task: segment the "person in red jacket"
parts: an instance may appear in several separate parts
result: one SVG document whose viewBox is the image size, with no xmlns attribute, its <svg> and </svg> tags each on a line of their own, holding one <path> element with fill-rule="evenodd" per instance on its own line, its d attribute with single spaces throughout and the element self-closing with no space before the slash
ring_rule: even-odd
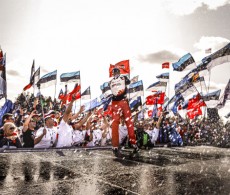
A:
<svg viewBox="0 0 230 195">
<path fill-rule="evenodd" d="M 134 124 L 132 118 L 128 100 L 127 97 L 127 87 L 130 83 L 130 81 L 126 76 L 120 75 L 120 71 L 117 67 L 112 70 L 113 75 L 113 79 L 109 82 L 110 88 L 112 92 L 112 121 L 113 119 L 112 126 L 112 141 L 113 151 L 116 157 L 120 155 L 119 140 L 119 130 L 120 119 L 121 115 L 123 115 L 128 130 L 129 140 L 134 149 L 133 153 L 137 153 L 139 149 L 138 148 L 136 144 L 136 137 L 134 131 Z"/>
</svg>

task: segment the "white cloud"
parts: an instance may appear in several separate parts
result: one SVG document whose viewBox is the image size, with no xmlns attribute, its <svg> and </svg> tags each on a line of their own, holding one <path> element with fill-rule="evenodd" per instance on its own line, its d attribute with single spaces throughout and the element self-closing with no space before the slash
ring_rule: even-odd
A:
<svg viewBox="0 0 230 195">
<path fill-rule="evenodd" d="M 211 48 L 212 50 L 212 52 L 214 52 L 220 49 L 226 45 L 230 42 L 230 40 L 227 39 L 222 37 L 214 37 L 202 36 L 198 42 L 194 44 L 194 47 L 203 51 L 205 51 L 205 49 Z"/>
<path fill-rule="evenodd" d="M 197 42 L 193 45 L 196 50 L 193 54 L 192 52 L 192 54 L 197 64 L 199 64 L 202 58 L 203 58 L 209 54 L 205 54 L 205 50 L 209 48 L 211 48 L 211 52 L 213 53 L 222 48 L 230 42 L 230 40 L 227 39 L 222 37 L 214 37 L 202 36 L 198 42 Z"/>
<path fill-rule="evenodd" d="M 230 1 L 228 0 L 190 0 L 191 1 L 185 0 L 165 0 L 163 3 L 168 11 L 176 15 L 187 15 L 191 14 L 198 8 L 204 6 L 202 5 L 207 5 L 208 9 L 212 10 L 216 10 L 217 8 L 225 5 L 230 4 Z"/>
</svg>

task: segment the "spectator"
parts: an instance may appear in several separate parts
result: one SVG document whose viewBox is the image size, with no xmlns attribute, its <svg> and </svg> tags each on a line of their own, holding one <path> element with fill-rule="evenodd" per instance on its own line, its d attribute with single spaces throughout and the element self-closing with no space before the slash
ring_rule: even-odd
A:
<svg viewBox="0 0 230 195">
<path fill-rule="evenodd" d="M 54 147 L 57 142 L 57 129 L 58 128 L 54 127 L 54 123 L 53 116 L 54 118 L 54 113 L 55 112 L 51 111 L 47 113 L 44 118 L 45 122 L 45 126 L 44 127 L 40 127 L 36 133 L 36 135 L 34 141 L 34 148 L 47 148 Z"/>
<path fill-rule="evenodd" d="M 0 141 L 0 147 L 7 148 L 21 148 L 22 146 L 22 145 L 18 136 L 16 132 L 17 127 L 16 127 L 14 123 L 10 122 L 6 122 L 3 127 L 4 132 L 4 136 L 3 137 Z"/>
<path fill-rule="evenodd" d="M 36 119 L 35 121 L 34 117 L 36 113 L 36 110 L 34 110 L 34 112 L 33 110 L 29 116 L 28 116 L 23 125 L 22 131 L 23 135 L 23 144 L 24 142 L 23 147 L 26 148 L 34 148 L 34 140 L 35 136 L 34 133 L 36 125 Z"/>
</svg>

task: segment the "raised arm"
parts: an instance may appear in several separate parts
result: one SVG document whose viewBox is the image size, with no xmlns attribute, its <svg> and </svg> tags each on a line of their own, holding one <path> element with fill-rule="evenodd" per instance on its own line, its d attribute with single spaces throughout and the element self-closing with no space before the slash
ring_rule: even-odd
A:
<svg viewBox="0 0 230 195">
<path fill-rule="evenodd" d="M 75 102 L 75 97 L 77 96 L 73 95 L 72 98 L 72 99 L 69 104 L 63 116 L 63 120 L 66 122 L 68 122 L 69 116 L 71 112 L 73 104 L 74 100 Z"/>
<path fill-rule="evenodd" d="M 83 104 L 80 108 L 80 110 L 75 114 L 71 117 L 71 121 L 75 119 L 84 111 L 85 107 Z"/>
<path fill-rule="evenodd" d="M 23 125 L 22 131 L 25 132 L 28 130 L 28 126 L 31 119 L 35 114 L 36 110 L 33 110 L 31 113 L 26 119 Z"/>
</svg>

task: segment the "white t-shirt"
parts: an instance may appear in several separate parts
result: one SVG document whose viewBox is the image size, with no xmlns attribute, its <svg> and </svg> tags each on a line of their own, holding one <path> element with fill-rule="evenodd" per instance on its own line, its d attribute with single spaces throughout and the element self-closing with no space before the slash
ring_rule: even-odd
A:
<svg viewBox="0 0 230 195">
<path fill-rule="evenodd" d="M 119 144 L 121 144 L 124 140 L 128 134 L 128 131 L 126 126 L 119 125 Z M 102 138 L 101 143 L 102 146 L 107 145 L 109 141 L 110 142 L 112 139 L 112 130 L 110 127 L 107 133 L 106 138 Z"/>
<path fill-rule="evenodd" d="M 93 131 L 93 137 L 92 141 L 87 143 L 87 146 L 95 146 L 100 145 L 102 137 L 102 130 L 98 129 L 94 130 Z M 87 131 L 88 135 L 90 135 L 90 130 Z"/>
<path fill-rule="evenodd" d="M 84 142 L 85 140 L 86 130 L 74 130 L 73 139 L 74 146 L 75 145 L 80 144 Z"/>
<path fill-rule="evenodd" d="M 74 134 L 72 126 L 71 126 L 62 119 L 58 127 L 58 140 L 56 148 L 57 147 L 68 147 L 72 146 L 73 140 L 73 134 Z"/>
<path fill-rule="evenodd" d="M 107 131 L 106 137 L 101 139 L 101 146 L 109 145 L 110 144 L 111 146 L 112 135 L 112 131 L 110 127 Z M 103 134 L 103 131 L 102 132 Z"/>
<path fill-rule="evenodd" d="M 119 125 L 119 143 L 121 144 L 124 140 L 128 134 L 128 130 L 126 126 Z"/>
<path fill-rule="evenodd" d="M 45 127 L 47 132 L 46 135 L 43 136 L 40 142 L 35 145 L 34 148 L 47 148 L 52 147 L 53 143 L 56 141 L 57 129 L 56 127 L 50 128 Z M 40 137 L 43 133 L 43 131 L 44 127 L 42 127 L 37 130 L 35 138 Z"/>
<path fill-rule="evenodd" d="M 125 83 L 125 77 L 120 75 L 118 78 L 113 78 L 110 82 L 110 87 L 113 95 L 118 96 L 124 93 L 125 91 L 126 86 Z"/>
<path fill-rule="evenodd" d="M 144 132 L 148 133 L 151 139 L 151 143 L 155 144 L 156 140 L 157 141 L 159 134 L 159 128 L 158 130 L 155 126 L 153 130 L 147 130 Z"/>
</svg>

